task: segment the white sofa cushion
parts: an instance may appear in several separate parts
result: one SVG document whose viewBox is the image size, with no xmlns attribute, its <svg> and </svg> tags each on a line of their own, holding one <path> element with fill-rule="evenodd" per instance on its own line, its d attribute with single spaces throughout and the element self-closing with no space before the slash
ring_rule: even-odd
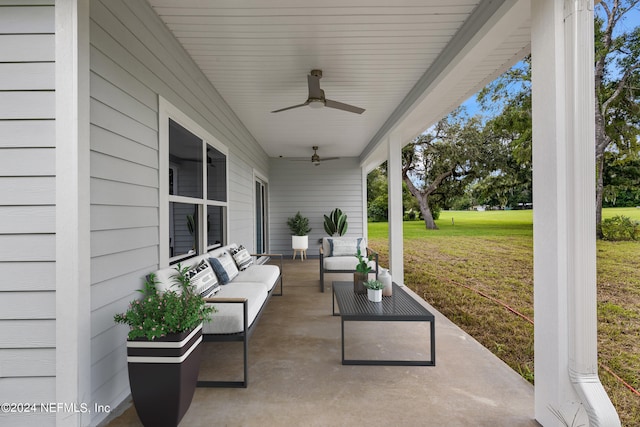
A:
<svg viewBox="0 0 640 427">
<path fill-rule="evenodd" d="M 213 302 L 212 304 L 218 311 L 212 314 L 210 322 L 205 322 L 203 326 L 203 333 L 208 334 L 226 334 L 242 332 L 244 327 L 243 320 L 243 303 L 217 303 Z M 265 285 L 260 283 L 254 283 L 234 282 L 221 287 L 220 291 L 216 294 L 215 298 L 248 298 L 248 323 L 250 327 L 268 296 L 268 293 Z"/>
<path fill-rule="evenodd" d="M 254 264 L 249 268 L 240 272 L 235 280 L 239 282 L 256 282 L 264 284 L 269 292 L 275 285 L 280 273 L 279 267 L 274 265 L 260 265 Z"/>
</svg>

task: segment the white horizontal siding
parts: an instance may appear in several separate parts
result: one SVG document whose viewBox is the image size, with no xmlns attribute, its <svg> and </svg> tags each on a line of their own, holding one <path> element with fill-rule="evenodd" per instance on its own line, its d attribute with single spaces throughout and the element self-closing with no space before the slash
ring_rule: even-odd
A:
<svg viewBox="0 0 640 427">
<path fill-rule="evenodd" d="M 255 216 L 253 194 L 254 190 L 253 173 L 252 169 L 243 161 L 238 157 L 233 155 L 229 157 L 229 196 L 228 194 L 230 216 L 228 237 L 229 241 L 244 245 L 251 252 L 255 252 L 254 221 Z"/>
<path fill-rule="evenodd" d="M 10 34 L 10 35 L 4 34 L 0 36 L 0 62 L 30 62 L 49 61 L 53 62 L 55 58 L 54 48 L 55 44 L 55 38 L 53 34 L 37 35 Z"/>
<path fill-rule="evenodd" d="M 148 127 L 136 120 L 118 111 L 117 110 L 94 99 L 91 99 L 90 107 L 91 111 L 91 124 L 101 127 L 123 137 L 151 147 L 157 147 L 157 131 Z"/>
<path fill-rule="evenodd" d="M 55 376 L 55 349 L 51 348 L 40 348 L 38 349 L 0 349 L 0 360 L 2 360 L 2 365 L 0 365 L 0 377 L 29 377 L 34 376 L 38 377 Z"/>
<path fill-rule="evenodd" d="M 2 150 L 2 154 L 0 157 L 0 174 L 7 177 L 24 176 L 50 176 L 55 174 L 55 153 L 53 148 L 7 148 Z"/>
<path fill-rule="evenodd" d="M 49 348 L 55 347 L 55 320 L 39 320 L 6 320 L 2 321 L 2 328 L 0 328 L 0 349 L 6 349 Z M 0 395 L 0 401 L 8 402 L 12 400 L 4 400 Z M 28 340 L 25 340 L 25 333 L 29 333 Z M 4 392 L 3 387 L 0 387 L 0 394 Z"/>
<path fill-rule="evenodd" d="M 55 290 L 55 262 L 26 262 L 22 260 L 12 262 L 4 260 L 0 264 L 0 277 L 6 278 L 11 277 L 11 280 L 0 280 L 0 292 L 9 291 L 14 291 L 18 289 L 26 292 L 30 291 Z M 27 272 L 29 274 L 21 274 Z"/>
<path fill-rule="evenodd" d="M 44 90 L 49 89 L 54 86 L 55 73 L 54 72 L 55 65 L 52 63 L 0 63 L 0 90 Z"/>
<path fill-rule="evenodd" d="M 142 287 L 145 275 L 157 268 L 159 238 L 158 97 L 162 96 L 229 148 L 229 200 L 230 236 L 245 240 L 248 247 L 253 247 L 253 169 L 267 174 L 269 165 L 266 154 L 190 59 L 146 2 L 103 1 L 91 1 L 90 19 L 91 97 L 91 260 L 92 399 L 115 406 L 129 393 L 124 342 L 127 328 L 113 323 L 113 314 L 125 310 L 129 301 L 139 295 L 136 291 Z M 98 413 L 91 423 L 100 422 Z"/>
<path fill-rule="evenodd" d="M 12 261 L 18 262 L 31 261 L 55 261 L 55 235 L 51 234 L 12 234 L 0 235 L 0 258 L 3 262 Z M 41 278 L 41 280 L 50 281 L 55 280 L 55 276 Z"/>
<path fill-rule="evenodd" d="M 41 292 L 21 292 L 4 292 L 0 301 L 0 320 L 13 319 L 50 319 L 55 318 L 55 292 L 51 291 Z"/>
<path fill-rule="evenodd" d="M 139 283 L 138 289 L 142 289 L 145 278 L 149 273 L 155 269 L 155 265 L 149 265 L 136 270 L 113 278 L 109 278 L 97 283 L 92 286 L 91 299 L 91 309 L 94 310 L 117 301 L 125 299 L 127 303 L 136 297 L 135 291 L 131 289 L 131 283 Z M 125 332 L 127 328 L 117 327 L 118 330 Z"/>
<path fill-rule="evenodd" d="M 299 211 L 308 218 L 312 230 L 309 236 L 309 255 L 317 255 L 319 248 L 318 240 L 327 235 L 323 227 L 324 219 L 323 215 L 327 215 L 335 208 L 340 208 L 348 217 L 348 226 L 347 235 L 362 236 L 364 224 L 362 215 L 363 209 L 362 176 L 358 161 L 355 157 L 322 162 L 318 167 L 308 162 L 300 162 L 287 159 L 271 158 L 270 191 L 270 219 L 271 251 L 292 254 L 290 232 L 286 224 L 287 220 Z"/>
<path fill-rule="evenodd" d="M 0 176 L 0 201 L 5 205 L 50 205 L 55 203 L 55 178 L 47 176 L 45 177 L 13 177 L 15 176 L 7 177 Z M 3 154 L 5 152 L 0 150 Z"/>
<path fill-rule="evenodd" d="M 4 0 L 0 5 L 0 277 L 4 277 L 0 282 L 0 402 L 55 402 L 55 294 L 55 137 L 54 8 L 50 1 L 41 2 L 42 6 L 27 1 L 21 2 Z M 36 426 L 55 425 L 55 414 L 0 414 L 0 425 Z"/>
<path fill-rule="evenodd" d="M 54 18 L 54 9 L 48 6 L 42 7 L 5 6 L 0 11 L 0 27 L 3 33 L 20 33 L 24 34 L 28 33 L 32 34 L 41 33 L 49 34 L 53 33 L 55 29 Z"/>
<path fill-rule="evenodd" d="M 55 122 L 52 120 L 19 120 L 15 121 L 11 120 L 0 120 L 0 148 L 33 147 L 55 147 Z"/>
<path fill-rule="evenodd" d="M 0 234 L 41 233 L 51 233 L 55 232 L 55 206 L 0 206 Z"/>
<path fill-rule="evenodd" d="M 27 91 L 14 91 L 10 92 L 0 92 L 0 116 L 4 119 L 41 119 L 52 118 L 55 113 L 55 96 L 54 92 L 38 91 L 33 92 Z"/>
<path fill-rule="evenodd" d="M 94 151 L 91 154 L 91 171 L 92 177 L 132 184 L 157 188 L 158 180 L 158 170 L 137 164 L 123 159 L 111 157 Z"/>
<path fill-rule="evenodd" d="M 94 178 L 91 180 L 92 196 L 91 202 L 94 204 L 107 205 L 117 205 L 128 206 L 132 205 L 141 206 L 158 206 L 158 192 L 156 188 Z"/>
<path fill-rule="evenodd" d="M 43 403 L 50 402 L 56 402 L 55 397 L 55 377 L 44 377 L 34 376 L 32 377 L 18 377 L 2 378 L 0 388 L 0 402 L 8 402 L 12 403 L 25 402 Z M 6 413 L 0 412 L 0 425 L 5 426 L 36 427 L 55 426 L 55 413 L 44 413 L 40 412 L 22 413 Z"/>
</svg>

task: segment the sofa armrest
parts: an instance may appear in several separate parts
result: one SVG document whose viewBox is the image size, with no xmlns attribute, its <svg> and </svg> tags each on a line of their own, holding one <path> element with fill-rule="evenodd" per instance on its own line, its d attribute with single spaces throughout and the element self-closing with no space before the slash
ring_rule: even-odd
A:
<svg viewBox="0 0 640 427">
<path fill-rule="evenodd" d="M 205 302 L 208 303 L 243 303 L 249 300 L 246 298 L 236 298 L 214 297 L 210 297 L 208 298 L 204 298 Z"/>
<path fill-rule="evenodd" d="M 282 258 L 283 256 L 283 254 L 265 253 L 252 253 L 251 256 L 263 256 L 278 257 Z"/>
</svg>

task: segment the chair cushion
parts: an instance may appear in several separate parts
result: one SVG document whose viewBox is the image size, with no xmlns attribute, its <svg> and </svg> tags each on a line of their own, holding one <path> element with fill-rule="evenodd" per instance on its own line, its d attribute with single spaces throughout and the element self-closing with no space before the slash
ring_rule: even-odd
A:
<svg viewBox="0 0 640 427">
<path fill-rule="evenodd" d="M 243 304 L 239 303 L 210 303 L 215 307 L 217 311 L 211 315 L 211 321 L 203 324 L 203 333 L 218 334 L 225 334 L 242 332 L 244 327 L 243 318 Z M 252 324 L 265 301 L 268 295 L 265 285 L 258 283 L 235 282 L 222 287 L 215 297 L 226 298 L 248 298 L 248 322 L 249 326 Z"/>
<path fill-rule="evenodd" d="M 342 270 L 355 271 L 356 267 L 358 263 L 358 259 L 354 256 L 336 256 L 332 257 L 324 257 L 324 270 Z M 368 263 L 374 273 L 376 266 L 375 261 L 369 261 Z"/>
<path fill-rule="evenodd" d="M 239 273 L 235 281 L 244 282 L 258 282 L 264 284 L 269 292 L 272 289 L 276 282 L 276 281 L 280 274 L 280 270 L 278 266 L 272 265 L 252 265 L 251 267 Z"/>
</svg>

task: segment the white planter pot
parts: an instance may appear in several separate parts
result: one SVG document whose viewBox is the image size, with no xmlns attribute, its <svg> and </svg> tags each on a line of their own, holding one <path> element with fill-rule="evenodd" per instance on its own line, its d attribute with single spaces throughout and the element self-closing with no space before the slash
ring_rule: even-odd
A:
<svg viewBox="0 0 640 427">
<path fill-rule="evenodd" d="M 367 289 L 367 295 L 369 300 L 373 302 L 381 302 L 382 300 L 382 290 L 377 290 Z"/>
<path fill-rule="evenodd" d="M 308 236 L 297 236 L 293 235 L 292 238 L 292 249 L 295 249 L 304 250 L 308 249 Z"/>
</svg>

